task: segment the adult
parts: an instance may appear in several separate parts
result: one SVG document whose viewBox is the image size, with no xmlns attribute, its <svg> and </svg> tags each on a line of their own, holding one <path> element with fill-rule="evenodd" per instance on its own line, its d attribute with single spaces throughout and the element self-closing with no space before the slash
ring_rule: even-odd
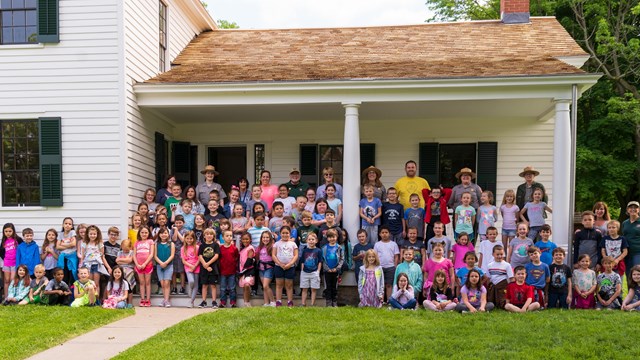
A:
<svg viewBox="0 0 640 360">
<path fill-rule="evenodd" d="M 289 181 L 284 184 L 288 187 L 289 195 L 295 199 L 299 196 L 305 196 L 307 190 L 309 189 L 310 185 L 305 182 L 301 181 L 301 174 L 298 168 L 292 168 L 289 174 Z"/>
<path fill-rule="evenodd" d="M 266 170 L 262 170 L 260 177 L 260 186 L 262 191 L 261 198 L 267 205 L 267 211 L 271 210 L 272 203 L 278 194 L 278 186 L 270 183 L 271 175 L 270 171 Z"/>
<path fill-rule="evenodd" d="M 477 210 L 479 206 L 479 201 L 482 191 L 481 187 L 471 181 L 476 178 L 476 175 L 470 168 L 466 167 L 460 170 L 455 176 L 461 183 L 456 185 L 452 188 L 451 196 L 447 205 L 454 211 L 461 204 L 461 198 L 463 193 L 467 192 L 471 194 L 471 201 L 470 205 Z"/>
<path fill-rule="evenodd" d="M 335 195 L 338 199 L 342 200 L 342 196 L 343 192 L 342 190 L 342 186 L 334 181 L 334 175 L 335 175 L 333 167 L 327 167 L 323 169 L 323 175 L 324 183 L 316 189 L 316 200 L 322 199 L 326 198 L 326 186 L 329 184 L 334 184 L 336 191 Z"/>
<path fill-rule="evenodd" d="M 640 264 L 640 203 L 637 201 L 630 201 L 627 205 L 626 210 L 629 218 L 622 223 L 622 234 L 626 239 L 629 245 L 629 253 L 625 259 L 626 265 L 627 279 L 629 279 L 631 274 L 631 268 L 636 265 Z"/>
<path fill-rule="evenodd" d="M 205 179 L 202 183 L 198 184 L 196 188 L 197 196 L 200 202 L 206 207 L 210 199 L 210 192 L 214 190 L 218 190 L 219 196 L 220 204 L 224 204 L 224 200 L 227 196 L 222 186 L 214 181 L 215 176 L 219 175 L 214 166 L 210 165 L 206 165 L 204 169 L 199 172 L 204 175 Z"/>
<path fill-rule="evenodd" d="M 241 177 L 238 181 L 237 184 L 240 195 L 239 196 L 239 201 L 240 201 L 245 204 L 252 198 L 251 190 L 249 186 L 249 181 L 245 177 Z"/>
<path fill-rule="evenodd" d="M 163 187 L 158 190 L 156 195 L 155 202 L 164 205 L 166 200 L 170 197 L 172 196 L 171 190 L 172 186 L 176 183 L 176 179 L 175 175 L 171 174 L 166 177 L 164 182 Z"/>
<path fill-rule="evenodd" d="M 607 227 L 610 220 L 611 220 L 607 204 L 605 202 L 599 201 L 594 204 L 592 211 L 595 215 L 594 229 L 599 230 L 603 237 L 608 235 L 608 231 Z"/>
<path fill-rule="evenodd" d="M 370 166 L 362 172 L 362 178 L 363 178 L 361 191 L 364 198 L 364 185 L 371 184 L 374 188 L 374 196 L 384 202 L 386 201 L 386 189 L 380 180 L 382 174 L 381 170 L 374 166 Z"/>
<path fill-rule="evenodd" d="M 548 198 L 546 194 L 545 188 L 542 184 L 535 181 L 535 177 L 541 174 L 534 167 L 530 166 L 526 166 L 523 171 L 519 173 L 519 176 L 524 178 L 525 182 L 518 186 L 516 193 L 516 203 L 519 208 L 523 209 L 526 202 L 532 201 L 532 197 L 534 190 L 540 188 L 543 192 L 543 197 L 542 201 L 548 204 Z"/>
<path fill-rule="evenodd" d="M 417 176 L 417 162 L 410 160 L 405 163 L 405 176 L 397 180 L 394 186 L 396 189 L 399 197 L 399 201 L 405 209 L 411 208 L 410 200 L 410 196 L 415 193 L 420 197 L 420 207 L 424 208 L 424 199 L 422 193 L 422 189 L 431 189 L 427 180 L 421 177 Z"/>
</svg>

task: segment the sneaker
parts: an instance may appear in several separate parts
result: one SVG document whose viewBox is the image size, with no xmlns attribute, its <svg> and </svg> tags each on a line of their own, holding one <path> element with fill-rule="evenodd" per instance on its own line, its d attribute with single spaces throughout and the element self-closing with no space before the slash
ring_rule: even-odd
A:
<svg viewBox="0 0 640 360">
<path fill-rule="evenodd" d="M 230 306 L 231 304 L 231 308 L 236 308 L 237 306 L 237 305 L 236 301 L 231 301 Z M 250 306 L 250 303 L 249 304 Z"/>
<path fill-rule="evenodd" d="M 191 301 L 188 306 L 188 308 L 194 308 L 194 303 L 195 302 Z"/>
<path fill-rule="evenodd" d="M 288 301 L 287 304 L 288 307 L 291 308 L 294 306 L 294 305 L 293 301 Z"/>
<path fill-rule="evenodd" d="M 226 301 L 222 301 L 221 299 L 220 303 L 220 307 L 225 308 L 226 308 Z"/>
<path fill-rule="evenodd" d="M 464 310 L 460 313 L 465 314 L 469 313 L 469 311 L 468 310 Z"/>
<path fill-rule="evenodd" d="M 264 307 L 269 307 L 274 306 L 270 303 L 266 304 L 261 305 Z"/>
<path fill-rule="evenodd" d="M 218 309 L 218 305 L 216 301 L 213 301 L 211 307 L 211 308 L 216 309 Z"/>
<path fill-rule="evenodd" d="M 332 303 L 330 299 L 326 299 L 325 302 L 326 307 L 331 307 Z"/>
<path fill-rule="evenodd" d="M 186 291 L 184 287 L 182 287 L 179 293 L 179 294 L 184 295 L 186 295 Z"/>
<path fill-rule="evenodd" d="M 207 307 L 207 303 L 206 301 L 202 301 L 198 306 L 200 308 L 205 308 Z"/>
<path fill-rule="evenodd" d="M 276 303 L 272 301 L 273 302 L 271 302 L 267 305 L 271 307 L 276 307 Z"/>
<path fill-rule="evenodd" d="M 162 300 L 160 304 L 157 306 L 161 307 L 165 307 L 166 301 L 164 300 Z"/>
<path fill-rule="evenodd" d="M 257 296 L 257 290 L 252 290 L 251 292 L 251 296 Z"/>
<path fill-rule="evenodd" d="M 173 288 L 170 293 L 172 295 L 176 295 L 177 293 L 177 288 Z"/>
<path fill-rule="evenodd" d="M 337 302 L 336 300 L 332 300 L 331 305 L 331 307 L 337 307 Z"/>
<path fill-rule="evenodd" d="M 248 302 L 244 304 L 244 307 L 252 307 L 251 303 L 249 302 Z M 233 303 L 232 308 L 237 306 L 234 304 Z"/>
<path fill-rule="evenodd" d="M 131 304 L 127 304 L 126 307 L 126 309 L 132 309 L 133 307 L 133 305 Z"/>
<path fill-rule="evenodd" d="M 171 303 L 169 301 L 165 301 L 164 306 L 165 308 L 169 308 L 171 307 Z"/>
<path fill-rule="evenodd" d="M 275 307 L 281 307 L 282 305 L 282 301 L 278 300 L 277 302 L 276 300 Z"/>
</svg>

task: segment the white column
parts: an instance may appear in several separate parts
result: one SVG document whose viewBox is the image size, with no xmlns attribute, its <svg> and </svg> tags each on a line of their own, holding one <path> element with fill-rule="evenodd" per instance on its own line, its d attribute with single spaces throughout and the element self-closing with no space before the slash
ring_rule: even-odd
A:
<svg viewBox="0 0 640 360">
<path fill-rule="evenodd" d="M 570 221 L 573 217 L 573 209 L 570 209 L 570 191 L 576 190 L 570 188 L 571 145 L 570 108 L 570 100 L 556 100 L 555 107 L 555 121 L 554 138 L 553 161 L 553 195 L 551 199 L 553 211 L 552 236 L 554 240 L 558 245 L 565 246 L 571 244 L 573 230 L 569 227 Z"/>
<path fill-rule="evenodd" d="M 351 103 L 343 103 L 345 110 L 345 119 L 343 151 L 343 227 L 349 234 L 352 246 L 357 243 L 356 233 L 360 226 L 359 210 L 360 190 L 360 148 L 359 125 L 359 103 L 349 102 Z"/>
</svg>

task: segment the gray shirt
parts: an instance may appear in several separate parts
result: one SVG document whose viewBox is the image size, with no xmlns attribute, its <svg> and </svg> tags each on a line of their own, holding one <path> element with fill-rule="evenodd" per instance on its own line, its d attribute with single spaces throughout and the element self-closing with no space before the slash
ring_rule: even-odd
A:
<svg viewBox="0 0 640 360">
<path fill-rule="evenodd" d="M 448 205 L 450 209 L 455 209 L 462 204 L 461 197 L 464 192 L 469 192 L 471 195 L 471 201 L 470 206 L 477 210 L 479 206 L 479 198 L 483 190 L 475 183 L 471 183 L 467 186 L 460 184 L 457 185 L 452 188 L 452 194 L 449 200 Z"/>
<path fill-rule="evenodd" d="M 196 190 L 197 196 L 199 200 L 206 208 L 210 198 L 209 193 L 213 190 L 217 190 L 219 193 L 219 198 L 222 200 L 226 198 L 227 196 L 225 192 L 220 184 L 213 182 L 210 186 L 206 182 L 201 183 L 197 185 Z"/>
</svg>

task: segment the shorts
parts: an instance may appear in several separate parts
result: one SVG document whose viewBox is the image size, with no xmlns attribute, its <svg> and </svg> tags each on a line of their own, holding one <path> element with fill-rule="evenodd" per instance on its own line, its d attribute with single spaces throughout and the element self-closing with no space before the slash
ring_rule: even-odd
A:
<svg viewBox="0 0 640 360">
<path fill-rule="evenodd" d="M 199 280 L 201 285 L 217 285 L 219 282 L 219 275 L 213 272 L 205 271 L 201 271 L 199 275 Z"/>
<path fill-rule="evenodd" d="M 175 273 L 184 273 L 185 271 L 184 265 L 182 261 L 182 259 L 180 255 L 178 255 L 182 252 L 176 246 L 175 253 L 176 255 L 173 260 L 173 269 Z"/>
<path fill-rule="evenodd" d="M 160 265 L 156 265 L 156 270 L 157 276 L 159 281 L 167 281 L 172 279 L 173 271 L 173 266 L 174 265 L 170 264 L 169 265 L 164 268 L 163 269 Z"/>
<path fill-rule="evenodd" d="M 301 270 L 300 277 L 300 288 L 303 289 L 311 288 L 312 289 L 319 289 L 320 287 L 320 277 L 318 273 L 316 271 L 309 273 L 302 271 Z"/>
<path fill-rule="evenodd" d="M 136 273 L 141 274 L 151 274 L 153 271 L 153 265 L 150 261 L 144 269 L 139 269 L 137 266 L 133 269 L 135 269 Z"/>
<path fill-rule="evenodd" d="M 506 229 L 502 228 L 502 236 L 513 237 L 517 236 L 516 235 L 516 229 Z"/>
<path fill-rule="evenodd" d="M 259 273 L 260 278 L 273 279 L 274 277 L 274 267 L 272 267 L 264 270 L 260 270 Z"/>
<path fill-rule="evenodd" d="M 99 273 L 99 264 L 92 264 L 89 266 L 89 270 L 90 274 L 94 274 Z"/>
<path fill-rule="evenodd" d="M 274 275 L 276 279 L 280 279 L 284 278 L 286 280 L 293 280 L 295 277 L 295 267 L 292 267 L 286 270 L 285 270 L 279 266 L 276 265 L 274 268 Z"/>
<path fill-rule="evenodd" d="M 396 267 L 395 266 L 391 267 L 383 268 L 384 280 L 385 287 L 387 285 L 392 286 L 394 282 L 394 278 Z"/>
<path fill-rule="evenodd" d="M 2 270 L 5 272 L 16 272 L 17 266 L 2 266 Z"/>
<path fill-rule="evenodd" d="M 242 287 L 249 287 L 254 285 L 255 283 L 255 277 L 250 275 L 248 276 L 241 276 L 239 279 L 239 286 Z"/>
</svg>

